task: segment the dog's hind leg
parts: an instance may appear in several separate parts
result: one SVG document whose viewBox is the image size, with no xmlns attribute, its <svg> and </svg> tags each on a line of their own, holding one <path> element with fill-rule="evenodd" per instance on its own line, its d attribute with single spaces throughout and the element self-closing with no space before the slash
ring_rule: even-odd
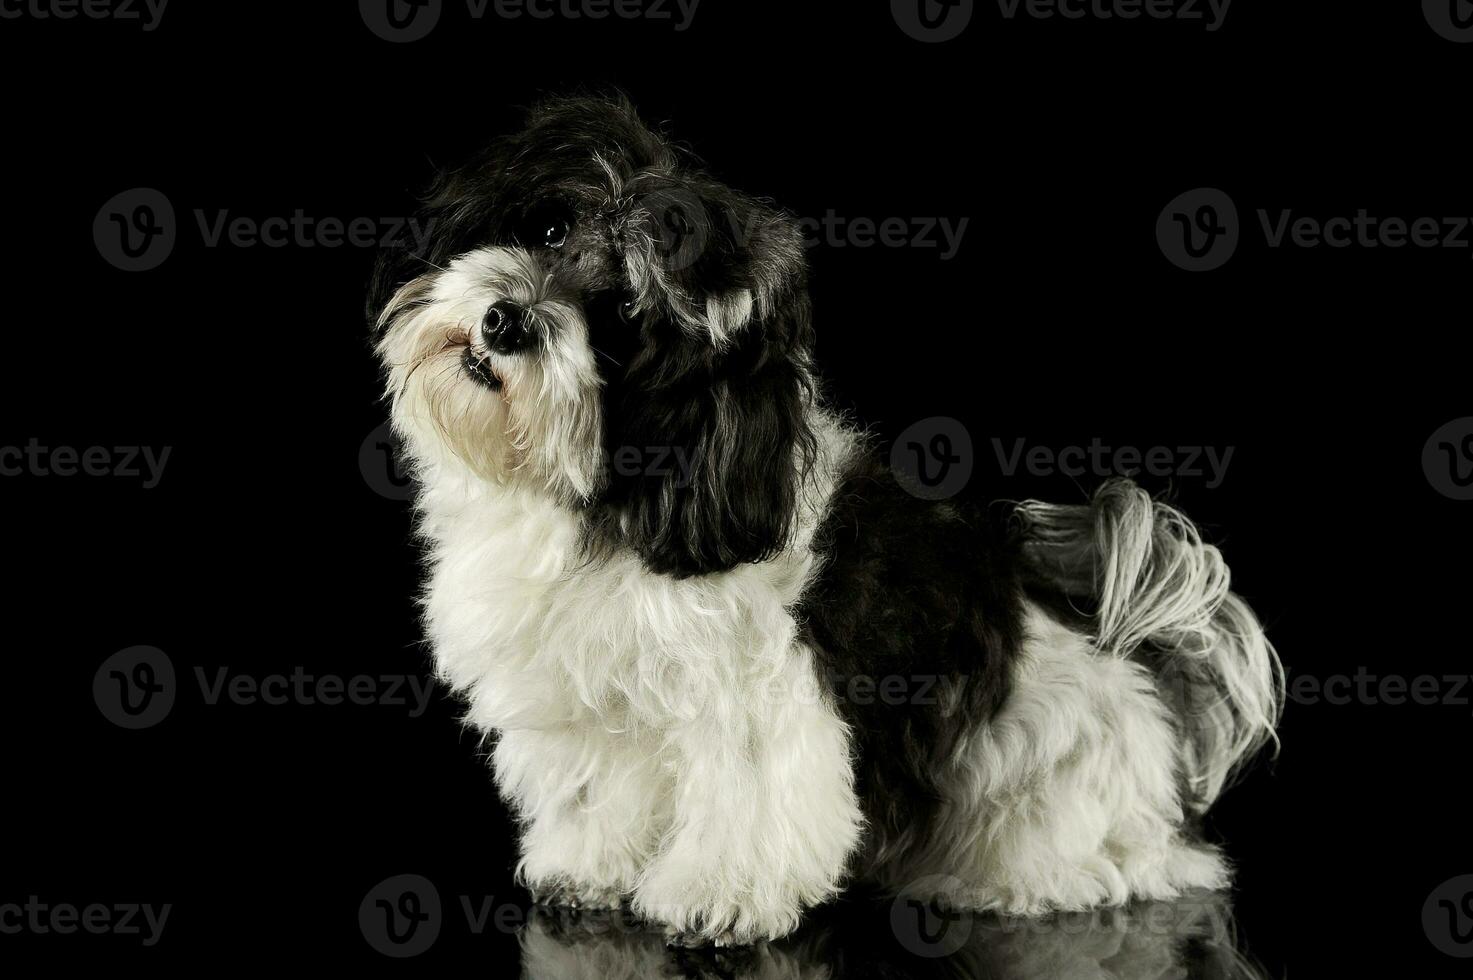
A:
<svg viewBox="0 0 1473 980">
<path fill-rule="evenodd" d="M 889 870 L 888 886 L 899 893 L 939 899 L 946 905 L 1028 916 L 1122 904 L 1139 898 L 1171 899 L 1192 888 L 1220 888 L 1228 882 L 1228 871 L 1216 850 L 1190 840 L 1185 832 L 1176 731 L 1148 670 L 1140 664 L 1101 655 L 1083 637 L 1033 609 L 1028 622 L 1029 636 L 1016 672 L 1013 693 L 1003 710 L 972 737 L 946 774 L 947 803 L 929 846 L 904 867 Z"/>
</svg>

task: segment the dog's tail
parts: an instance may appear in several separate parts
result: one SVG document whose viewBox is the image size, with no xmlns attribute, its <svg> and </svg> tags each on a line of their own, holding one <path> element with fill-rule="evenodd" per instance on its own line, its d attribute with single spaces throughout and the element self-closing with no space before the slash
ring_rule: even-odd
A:
<svg viewBox="0 0 1473 980">
<path fill-rule="evenodd" d="M 1015 507 L 1014 518 L 1026 578 L 1030 586 L 1054 594 L 1091 617 L 1095 645 L 1106 655 L 1134 658 L 1153 667 L 1161 692 L 1184 725 L 1184 768 L 1191 788 L 1187 804 L 1200 813 L 1212 804 L 1241 767 L 1271 740 L 1277 746 L 1275 730 L 1284 705 L 1285 685 L 1282 664 L 1249 606 L 1230 590 L 1230 572 L 1218 549 L 1203 542 L 1195 526 L 1180 512 L 1155 500 L 1129 480 L 1111 480 L 1102 486 L 1087 506 L 1061 506 L 1026 500 Z"/>
</svg>

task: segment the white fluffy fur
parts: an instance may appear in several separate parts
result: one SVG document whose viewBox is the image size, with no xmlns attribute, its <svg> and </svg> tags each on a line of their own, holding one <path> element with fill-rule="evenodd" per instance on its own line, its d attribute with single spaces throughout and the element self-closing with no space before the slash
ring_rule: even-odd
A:
<svg viewBox="0 0 1473 980">
<path fill-rule="evenodd" d="M 703 938 L 747 941 L 784 935 L 796 926 L 802 908 L 835 895 L 862 832 L 849 735 L 827 694 L 819 694 L 814 656 L 800 641 L 792 610 L 817 569 L 810 541 L 858 435 L 833 418 L 815 414 L 821 445 L 791 545 L 773 560 L 716 575 L 681 580 L 649 573 L 631 552 L 589 565 L 580 559 L 577 519 L 565 503 L 589 494 L 600 455 L 597 377 L 578 307 L 551 293 L 526 252 L 483 248 L 405 287 L 386 312 L 381 354 L 388 365 L 394 420 L 423 487 L 417 504 L 432 566 L 424 610 L 439 675 L 469 700 L 468 723 L 496 735 L 495 777 L 525 826 L 520 874 L 539 893 L 601 906 L 624 900 L 671 929 Z M 938 873 L 954 884 L 940 890 L 954 903 L 1026 913 L 1173 896 L 1190 887 L 1218 887 L 1227 879 L 1220 856 L 1174 836 L 1183 811 L 1174 780 L 1185 759 L 1146 669 L 1122 655 L 1120 637 L 1149 629 L 1128 619 L 1111 625 L 1100 649 L 1033 609 L 1015 693 L 995 723 L 972 734 L 946 769 L 954 800 L 933 848 L 889 876 L 896 892 Z M 554 345 L 535 357 L 489 357 L 505 389 L 494 393 L 467 378 L 459 362 L 486 307 L 507 297 L 556 325 Z M 746 298 L 711 305 L 710 316 L 726 329 L 751 306 Z M 1202 778 L 1219 785 L 1223 774 L 1211 767 Z"/>
<path fill-rule="evenodd" d="M 1200 813 L 1214 802 L 1236 773 L 1267 742 L 1277 743 L 1275 729 L 1286 696 L 1283 667 L 1249 606 L 1230 590 L 1230 572 L 1218 549 L 1203 542 L 1193 524 L 1181 512 L 1153 500 L 1129 481 L 1115 480 L 1101 487 L 1090 506 L 1065 506 L 1029 501 L 1018 506 L 1017 517 L 1026 528 L 1027 553 L 1035 568 L 1066 592 L 1096 597 L 1099 607 L 1094 645 L 1108 657 L 1119 659 L 1152 651 L 1159 661 L 1161 694 L 1184 724 L 1180 766 L 1193 790 L 1186 804 Z"/>
<path fill-rule="evenodd" d="M 718 576 L 680 580 L 648 573 L 632 553 L 586 567 L 578 550 L 578 525 L 555 491 L 578 488 L 580 465 L 545 400 L 591 413 L 579 359 L 558 349 L 535 362 L 496 358 L 493 365 L 507 387 L 499 396 L 474 385 L 459 369 L 460 349 L 443 350 L 445 337 L 467 329 L 502 292 L 520 253 L 489 249 L 458 261 L 444 275 L 406 287 L 401 302 L 428 297 L 393 320 L 381 346 L 390 365 L 395 420 L 422 482 L 421 527 L 433 546 L 425 612 L 438 672 L 470 701 L 468 721 L 481 731 L 500 733 L 494 756 L 498 782 L 526 826 L 520 872 L 535 890 L 598 905 L 632 897 L 635 907 L 677 931 L 742 941 L 790 932 L 802 908 L 833 896 L 861 828 L 846 729 L 826 700 L 786 696 L 814 674 L 812 655 L 798 642 L 791 610 L 814 567 L 808 542 L 821 515 L 822 489 L 804 507 L 794 546 L 776 560 Z M 849 434 L 828 424 L 813 486 L 830 487 L 849 450 Z M 507 447 L 492 459 L 467 442 Z M 536 449 L 562 446 L 557 459 L 538 459 Z"/>
<path fill-rule="evenodd" d="M 951 906 L 1026 915 L 1122 904 L 1134 898 L 1171 899 L 1192 888 L 1215 889 L 1227 884 L 1228 873 L 1216 850 L 1183 842 L 1176 833 L 1183 815 L 1175 784 L 1179 743 L 1147 669 L 1128 660 L 1104 656 L 1079 636 L 1030 607 L 1027 642 L 1012 694 L 997 718 L 977 732 L 946 769 L 950 803 L 930 849 L 906 864 L 892 865 L 887 884 L 904 894 L 916 883 Z"/>
</svg>

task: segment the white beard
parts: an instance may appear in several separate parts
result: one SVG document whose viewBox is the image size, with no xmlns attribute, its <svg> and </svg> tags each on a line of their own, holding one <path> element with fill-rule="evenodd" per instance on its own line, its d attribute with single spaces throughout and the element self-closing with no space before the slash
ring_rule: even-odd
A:
<svg viewBox="0 0 1473 980">
<path fill-rule="evenodd" d="M 529 253 L 519 249 L 483 248 L 455 259 L 446 271 L 410 282 L 395 295 L 380 320 L 387 327 L 377 350 L 388 370 L 393 422 L 416 468 L 432 485 L 439 470 L 464 472 L 494 484 L 535 487 L 567 503 L 586 499 L 594 493 L 601 466 L 599 380 L 585 322 L 577 306 L 554 294 Z M 502 356 L 480 348 L 478 328 L 488 306 L 500 300 L 512 300 L 551 325 L 550 346 L 535 357 Z M 504 385 L 500 393 L 487 389 L 466 375 L 461 359 L 468 346 L 484 359 Z"/>
</svg>

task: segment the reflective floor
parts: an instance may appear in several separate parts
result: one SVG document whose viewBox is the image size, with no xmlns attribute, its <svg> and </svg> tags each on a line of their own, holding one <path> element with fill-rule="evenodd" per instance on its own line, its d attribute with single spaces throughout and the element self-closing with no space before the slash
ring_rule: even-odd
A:
<svg viewBox="0 0 1473 980">
<path fill-rule="evenodd" d="M 1122 909 L 1063 915 L 1041 920 L 1014 920 L 991 915 L 953 914 L 904 900 L 891 903 L 850 903 L 820 912 L 798 935 L 778 943 L 738 950 L 688 950 L 668 947 L 662 935 L 645 930 L 627 916 L 615 913 L 576 913 L 539 909 L 520 936 L 523 976 L 527 980 L 632 980 L 648 978 L 729 978 L 733 980 L 820 980 L 824 978 L 966 978 L 978 980 L 1185 980 L 1189 978 L 1257 978 L 1261 976 L 1237 944 L 1227 897 L 1203 894 L 1168 903 L 1146 903 Z"/>
</svg>

